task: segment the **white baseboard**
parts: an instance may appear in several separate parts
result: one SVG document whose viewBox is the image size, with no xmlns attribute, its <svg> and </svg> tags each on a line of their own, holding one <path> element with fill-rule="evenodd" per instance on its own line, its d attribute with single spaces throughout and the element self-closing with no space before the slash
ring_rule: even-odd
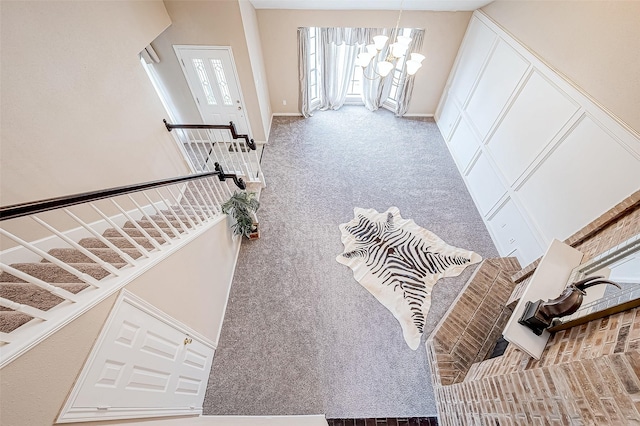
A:
<svg viewBox="0 0 640 426">
<path fill-rule="evenodd" d="M 417 113 L 413 114 L 404 114 L 403 118 L 404 117 L 419 117 L 434 118 L 434 114 L 433 113 L 429 114 L 420 114 Z"/>
<path fill-rule="evenodd" d="M 204 415 L 196 417 L 184 417 L 172 419 L 152 419 L 144 422 L 144 426 L 244 426 L 317 426 L 328 425 L 324 415 L 301 415 L 279 416 L 216 416 Z M 142 425 L 142 423 L 135 422 L 131 425 Z"/>
<path fill-rule="evenodd" d="M 272 118 L 276 116 L 293 116 L 302 117 L 302 114 L 300 113 L 273 113 L 272 116 Z"/>
</svg>

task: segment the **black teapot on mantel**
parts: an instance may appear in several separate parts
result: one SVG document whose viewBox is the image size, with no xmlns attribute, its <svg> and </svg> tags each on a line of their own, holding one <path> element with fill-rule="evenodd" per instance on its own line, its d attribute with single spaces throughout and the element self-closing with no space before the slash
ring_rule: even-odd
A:
<svg viewBox="0 0 640 426">
<path fill-rule="evenodd" d="M 524 311 L 518 323 L 529 328 L 537 335 L 541 335 L 544 330 L 552 325 L 552 321 L 556 318 L 560 318 L 575 313 L 580 307 L 586 294 L 586 289 L 593 286 L 601 284 L 610 284 L 615 286 L 621 288 L 617 283 L 607 280 L 602 276 L 590 277 L 569 285 L 560 296 L 555 299 L 544 302 L 541 299 L 535 302 L 527 301 Z"/>
</svg>

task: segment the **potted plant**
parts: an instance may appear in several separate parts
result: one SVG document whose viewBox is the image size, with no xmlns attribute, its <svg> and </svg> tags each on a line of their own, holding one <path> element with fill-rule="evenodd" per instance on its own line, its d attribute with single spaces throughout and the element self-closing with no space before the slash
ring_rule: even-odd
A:
<svg viewBox="0 0 640 426">
<path fill-rule="evenodd" d="M 259 238 L 258 224 L 255 218 L 255 213 L 258 209 L 260 205 L 256 197 L 256 193 L 252 192 L 236 192 L 222 205 L 222 211 L 235 219 L 235 224 L 231 225 L 235 235 L 243 235 L 250 239 L 255 239 Z"/>
</svg>

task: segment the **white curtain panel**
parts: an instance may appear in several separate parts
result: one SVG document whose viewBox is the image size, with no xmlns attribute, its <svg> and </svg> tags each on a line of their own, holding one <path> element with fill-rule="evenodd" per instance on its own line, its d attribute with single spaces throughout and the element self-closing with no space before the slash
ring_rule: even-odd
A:
<svg viewBox="0 0 640 426">
<path fill-rule="evenodd" d="M 393 77 L 393 71 L 388 74 L 385 78 L 379 78 L 376 72 L 378 62 L 385 60 L 389 53 L 389 43 L 387 43 L 384 49 L 381 50 L 378 55 L 373 58 L 369 65 L 363 71 L 364 74 L 362 84 L 362 99 L 365 107 L 371 111 L 375 111 L 381 107 L 384 101 L 389 95 L 390 90 Z M 388 36 L 390 40 L 394 40 L 396 33 L 395 29 L 380 29 L 378 34 L 372 34 L 371 41 L 375 35 L 384 35 Z"/>
<path fill-rule="evenodd" d="M 396 29 L 366 28 L 341 28 L 318 28 L 320 43 L 318 54 L 321 77 L 318 82 L 320 102 L 318 107 L 323 110 L 337 110 L 345 103 L 350 82 L 353 76 L 357 56 L 363 46 L 370 43 L 375 35 L 389 35 L 390 40 L 396 40 Z M 393 83 L 394 71 L 381 80 L 374 71 L 379 61 L 384 61 L 390 51 L 388 45 L 378 54 L 364 70 L 364 76 L 362 80 L 362 99 L 366 108 L 372 111 L 379 109 L 388 97 Z M 298 55 L 300 98 L 299 107 L 304 118 L 312 115 L 309 84 L 309 27 L 300 27 L 298 31 Z M 413 77 L 406 78 L 406 67 L 402 70 L 398 101 L 395 113 L 398 117 L 404 115 L 408 109 L 413 89 Z M 424 29 L 412 29 L 409 52 L 418 52 L 421 48 L 424 36 Z"/>
<path fill-rule="evenodd" d="M 338 110 L 345 102 L 349 86 L 354 73 L 356 59 L 361 47 L 370 40 L 370 29 L 366 28 L 320 28 L 320 44 L 321 84 L 319 88 L 320 94 L 320 110 Z"/>
<path fill-rule="evenodd" d="M 408 57 L 405 60 L 405 65 L 402 70 L 400 77 L 400 84 L 398 90 L 397 102 L 396 104 L 395 115 L 399 117 L 403 116 L 408 110 L 412 96 L 415 76 L 408 76 L 406 69 L 406 60 L 410 59 L 410 53 L 407 53 Z M 409 45 L 408 52 L 417 53 L 421 52 L 425 31 L 422 29 L 412 29 L 411 32 L 412 41 Z"/>
<path fill-rule="evenodd" d="M 303 116 L 307 118 L 311 116 L 310 100 L 309 75 L 309 27 L 300 27 L 298 30 L 298 51 L 299 85 L 300 92 L 299 103 L 299 108 Z"/>
<path fill-rule="evenodd" d="M 320 110 L 337 110 L 345 103 L 350 82 L 353 77 L 356 57 L 359 49 L 357 45 L 338 44 L 331 42 L 323 42 L 320 49 L 321 55 L 321 70 L 322 68 L 320 91 Z"/>
</svg>

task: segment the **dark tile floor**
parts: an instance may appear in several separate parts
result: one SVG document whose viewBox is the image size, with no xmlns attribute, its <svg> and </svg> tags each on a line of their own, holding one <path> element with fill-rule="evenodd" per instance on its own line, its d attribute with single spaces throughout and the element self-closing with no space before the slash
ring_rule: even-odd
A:
<svg viewBox="0 0 640 426">
<path fill-rule="evenodd" d="M 371 418 L 349 419 L 327 419 L 328 426 L 437 426 L 438 422 L 436 417 L 411 417 L 409 418 Z"/>
</svg>

